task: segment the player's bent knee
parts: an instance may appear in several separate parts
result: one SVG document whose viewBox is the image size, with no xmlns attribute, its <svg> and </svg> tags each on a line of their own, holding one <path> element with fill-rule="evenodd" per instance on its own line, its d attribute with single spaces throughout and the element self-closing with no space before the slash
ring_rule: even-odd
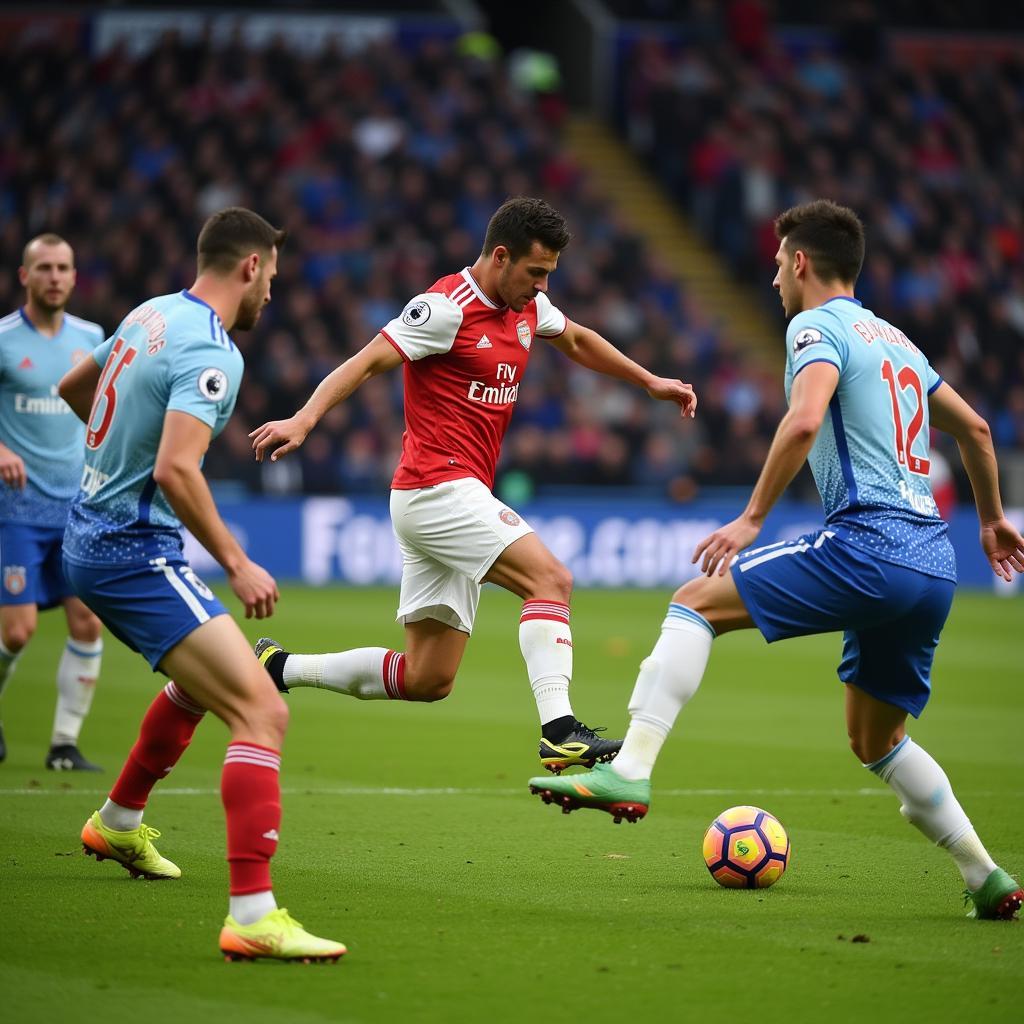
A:
<svg viewBox="0 0 1024 1024">
<path fill-rule="evenodd" d="M 6 649 L 12 654 L 16 654 L 26 647 L 35 633 L 35 624 L 18 623 L 3 630 L 0 636 Z"/>
<path fill-rule="evenodd" d="M 897 734 L 882 737 L 868 733 L 848 731 L 850 748 L 861 763 L 867 765 L 873 764 L 886 756 L 898 743 L 901 737 Z"/>
<path fill-rule="evenodd" d="M 418 675 L 407 672 L 405 683 L 405 700 L 419 702 L 435 702 L 446 698 L 453 690 L 455 679 L 454 674 L 440 673 L 436 671 Z"/>
<path fill-rule="evenodd" d="M 239 700 L 234 700 L 224 709 L 224 713 L 214 709 L 233 732 L 241 731 L 254 742 L 262 743 L 279 749 L 286 734 L 291 710 L 278 692 L 269 693 L 261 692 L 247 694 Z"/>
<path fill-rule="evenodd" d="M 574 583 L 571 571 L 564 565 L 556 559 L 552 558 L 537 574 L 533 582 L 534 599 L 556 599 L 566 604 L 570 602 Z"/>
<path fill-rule="evenodd" d="M 89 613 L 72 620 L 69 624 L 69 631 L 73 639 L 85 643 L 94 643 L 101 638 L 102 630 L 102 622 L 95 616 Z"/>
</svg>

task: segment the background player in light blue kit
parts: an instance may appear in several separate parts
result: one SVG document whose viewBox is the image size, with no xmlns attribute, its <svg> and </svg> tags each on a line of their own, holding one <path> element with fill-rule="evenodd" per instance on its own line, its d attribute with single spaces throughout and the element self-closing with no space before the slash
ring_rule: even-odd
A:
<svg viewBox="0 0 1024 1024">
<path fill-rule="evenodd" d="M 1017 916 L 1024 894 L 1015 880 L 993 862 L 954 795 L 943 769 L 905 733 L 906 714 L 920 715 L 929 697 L 932 658 L 951 603 L 957 577 L 945 522 L 938 516 L 928 483 L 930 425 L 955 436 L 972 486 L 981 525 L 980 543 L 995 573 L 1007 581 L 1024 570 L 1024 539 L 1002 513 L 995 456 L 988 426 L 931 367 L 925 357 L 901 331 L 862 308 L 852 293 L 865 253 L 863 227 L 853 211 L 823 199 L 785 211 L 776 221 L 778 271 L 774 282 L 788 316 L 786 386 L 789 404 L 745 513 L 700 542 L 694 555 L 704 574 L 676 591 L 652 654 L 643 662 L 629 705 L 631 725 L 616 762 L 563 780 L 531 779 L 531 790 L 567 809 L 591 806 L 634 821 L 647 813 L 652 767 L 677 715 L 699 686 L 715 635 L 756 626 L 768 640 L 843 630 L 844 648 L 838 676 L 846 685 L 846 719 L 852 749 L 865 766 L 896 790 L 906 819 L 953 856 L 970 896 L 973 917 L 1007 919 Z M 759 534 L 764 518 L 807 459 L 824 503 L 826 528 L 792 541 L 744 551 Z"/>
<path fill-rule="evenodd" d="M 63 605 L 69 632 L 57 669 L 57 700 L 47 769 L 100 770 L 78 751 L 79 732 L 91 705 L 101 664 L 101 623 L 75 595 L 66 581 L 61 564 L 61 547 L 71 501 L 77 492 L 81 473 L 84 427 L 57 393 L 57 383 L 74 363 L 86 358 L 104 338 L 101 326 L 67 314 L 65 308 L 76 282 L 74 255 L 68 242 L 51 232 L 32 239 L 25 247 L 18 278 L 26 291 L 26 305 L 0 320 L 0 695 L 9 681 L 21 653 L 36 631 L 39 611 Z M 0 726 L 0 762 L 7 756 L 3 732 Z"/>
<path fill-rule="evenodd" d="M 201 469 L 206 449 L 231 416 L 243 371 L 243 360 L 227 331 L 252 329 L 269 299 L 283 233 L 249 210 L 231 207 L 210 217 L 198 239 L 198 277 L 191 289 L 149 300 L 130 313 L 106 342 L 61 381 L 60 393 L 87 424 L 85 469 L 65 534 L 64 563 L 69 582 L 114 634 L 171 678 L 145 715 L 138 738 L 106 803 L 86 821 L 81 834 L 86 853 L 120 862 L 131 874 L 153 879 L 178 879 L 182 871 L 159 854 L 151 841 L 160 834 L 141 821 L 152 788 L 177 763 L 207 709 L 223 720 L 232 732 L 220 783 L 227 824 L 230 894 L 229 915 L 220 934 L 220 947 L 228 957 L 337 960 L 346 947 L 311 935 L 275 904 L 269 864 L 277 846 L 281 819 L 279 768 L 288 710 L 235 621 L 182 557 L 182 523 L 225 569 L 231 587 L 251 618 L 271 615 L 279 595 L 273 577 L 249 559 L 220 518 Z"/>
</svg>

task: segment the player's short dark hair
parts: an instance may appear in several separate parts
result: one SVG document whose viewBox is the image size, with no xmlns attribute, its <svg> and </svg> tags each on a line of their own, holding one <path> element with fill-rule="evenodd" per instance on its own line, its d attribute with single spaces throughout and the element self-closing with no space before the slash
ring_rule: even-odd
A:
<svg viewBox="0 0 1024 1024">
<path fill-rule="evenodd" d="M 815 275 L 823 281 L 839 281 L 846 284 L 853 284 L 859 276 L 864 259 L 865 243 L 863 224 L 853 210 L 826 199 L 819 199 L 786 210 L 776 218 L 774 225 L 777 238 L 783 241 L 788 252 L 803 251 L 811 258 Z"/>
<path fill-rule="evenodd" d="M 197 244 L 197 263 L 199 272 L 209 271 L 224 274 L 228 273 L 236 267 L 240 261 L 253 252 L 269 254 L 274 247 L 280 249 L 287 235 L 286 231 L 274 227 L 258 214 L 243 207 L 229 207 L 210 216 L 201 229 Z"/>
<path fill-rule="evenodd" d="M 53 232 L 45 232 L 35 236 L 25 244 L 22 255 L 22 265 L 28 268 L 30 259 L 30 251 L 32 246 L 38 244 L 46 246 L 52 246 L 64 244 L 68 244 L 65 239 Z M 72 252 L 72 264 L 73 262 L 73 250 Z"/>
<path fill-rule="evenodd" d="M 567 228 L 565 218 L 545 201 L 535 198 L 520 196 L 507 199 L 491 217 L 486 231 L 482 253 L 489 256 L 498 245 L 505 246 L 514 261 L 529 253 L 535 241 L 551 251 L 560 252 L 568 245 L 572 237 Z"/>
</svg>

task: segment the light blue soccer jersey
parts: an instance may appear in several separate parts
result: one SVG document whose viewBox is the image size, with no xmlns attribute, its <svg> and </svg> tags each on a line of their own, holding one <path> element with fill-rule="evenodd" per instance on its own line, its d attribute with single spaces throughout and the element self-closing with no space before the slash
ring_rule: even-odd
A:
<svg viewBox="0 0 1024 1024">
<path fill-rule="evenodd" d="M 72 507 L 64 544 L 64 559 L 83 566 L 128 565 L 156 557 L 180 554 L 182 546 L 179 521 L 154 481 L 153 471 L 167 411 L 187 412 L 212 428 L 214 437 L 223 429 L 233 410 L 243 372 L 243 359 L 212 308 L 186 291 L 150 299 L 127 316 L 112 337 L 95 350 L 94 357 L 103 368 L 85 437 L 85 460 L 80 489 Z"/>
<path fill-rule="evenodd" d="M 899 330 L 866 309 L 855 299 L 838 297 L 792 318 L 787 333 L 786 395 L 789 399 L 794 379 L 807 366 L 823 360 L 836 366 L 840 373 L 837 391 L 807 459 L 823 501 L 827 525 L 850 543 L 883 560 L 946 579 L 956 580 L 955 560 L 946 525 L 937 512 L 929 481 L 929 395 L 943 382 L 921 351 Z"/>
<path fill-rule="evenodd" d="M 57 383 L 75 363 L 88 356 L 103 339 L 102 327 L 65 313 L 60 331 L 52 338 L 40 333 L 20 309 L 0 320 L 0 441 L 24 460 L 28 484 L 20 491 L 0 482 L 0 520 L 63 528 L 67 521 L 70 503 L 77 492 L 81 475 L 84 426 L 57 393 Z"/>
</svg>

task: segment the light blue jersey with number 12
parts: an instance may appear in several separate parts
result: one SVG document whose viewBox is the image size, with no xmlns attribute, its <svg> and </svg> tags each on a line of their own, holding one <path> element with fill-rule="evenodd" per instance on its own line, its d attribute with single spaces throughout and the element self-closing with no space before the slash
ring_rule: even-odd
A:
<svg viewBox="0 0 1024 1024">
<path fill-rule="evenodd" d="M 943 382 L 921 351 L 899 330 L 866 309 L 855 299 L 838 297 L 792 318 L 787 333 L 786 393 L 789 398 L 794 378 L 807 366 L 824 360 L 839 369 L 839 382 L 824 421 L 807 459 L 823 501 L 827 527 L 851 544 L 883 560 L 956 582 L 955 560 L 946 525 L 937 512 L 929 481 L 929 395 Z"/>
<path fill-rule="evenodd" d="M 219 435 L 232 413 L 243 371 L 243 359 L 214 310 L 187 291 L 150 299 L 128 315 L 111 338 L 95 349 L 94 356 L 102 371 L 86 432 L 85 464 L 79 494 L 74 501 L 65 537 L 64 556 L 71 563 L 85 566 L 130 565 L 162 556 L 181 556 L 180 522 L 152 478 L 166 412 L 179 411 L 195 416 Z"/>
</svg>

